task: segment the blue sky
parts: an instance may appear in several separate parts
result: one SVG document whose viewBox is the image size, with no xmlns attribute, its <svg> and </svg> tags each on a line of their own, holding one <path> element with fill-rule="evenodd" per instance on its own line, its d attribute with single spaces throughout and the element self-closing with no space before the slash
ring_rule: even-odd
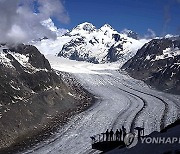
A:
<svg viewBox="0 0 180 154">
<path fill-rule="evenodd" d="M 56 26 L 63 28 L 71 29 L 77 25 L 86 21 L 91 23 L 98 27 L 102 26 L 103 24 L 108 23 L 119 32 L 125 28 L 133 30 L 141 35 L 146 34 L 148 28 L 152 29 L 156 34 L 160 36 L 168 33 L 175 34 L 180 34 L 180 0 L 63 0 L 64 6 L 70 18 L 70 22 L 67 24 L 63 24 L 54 19 Z"/>
</svg>

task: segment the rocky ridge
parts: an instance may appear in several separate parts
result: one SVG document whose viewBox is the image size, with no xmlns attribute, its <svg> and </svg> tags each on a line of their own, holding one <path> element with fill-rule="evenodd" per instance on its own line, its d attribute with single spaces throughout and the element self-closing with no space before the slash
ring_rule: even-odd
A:
<svg viewBox="0 0 180 154">
<path fill-rule="evenodd" d="M 123 69 L 125 70 L 134 78 L 142 80 L 156 88 L 163 91 L 170 92 L 176 94 L 180 94 L 180 41 L 180 37 L 169 37 L 171 38 L 166 38 L 154 39 L 148 43 L 147 43 L 140 49 L 138 51 L 136 55 L 128 61 L 126 62 L 122 68 Z"/>
<path fill-rule="evenodd" d="M 68 117 L 76 113 L 81 112 L 85 108 L 89 106 L 92 100 L 92 96 L 84 90 L 80 85 L 73 82 L 65 82 L 66 78 L 62 78 L 62 73 L 58 73 L 51 69 L 51 67 L 47 59 L 34 46 L 21 44 L 16 46 L 9 46 L 5 44 L 1 44 L 0 47 L 0 149 L 7 148 L 34 136 L 44 130 L 51 129 L 54 125 L 58 125 L 64 123 Z"/>
</svg>

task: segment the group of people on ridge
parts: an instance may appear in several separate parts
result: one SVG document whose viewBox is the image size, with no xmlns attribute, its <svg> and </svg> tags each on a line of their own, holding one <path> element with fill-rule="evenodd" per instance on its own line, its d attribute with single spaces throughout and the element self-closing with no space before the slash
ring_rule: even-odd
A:
<svg viewBox="0 0 180 154">
<path fill-rule="evenodd" d="M 126 135 L 126 130 L 123 125 L 121 130 L 120 128 L 119 130 L 117 129 L 114 133 L 112 129 L 109 131 L 107 128 L 107 131 L 105 133 L 106 137 L 106 141 L 113 141 L 114 140 L 119 141 L 123 141 Z"/>
</svg>

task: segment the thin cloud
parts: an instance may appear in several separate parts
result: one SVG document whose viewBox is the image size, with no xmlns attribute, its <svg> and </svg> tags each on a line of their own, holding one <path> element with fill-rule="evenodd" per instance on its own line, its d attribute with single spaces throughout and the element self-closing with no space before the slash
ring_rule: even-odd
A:
<svg viewBox="0 0 180 154">
<path fill-rule="evenodd" d="M 45 36 L 49 38 L 55 38 L 56 34 L 51 31 L 46 27 L 42 25 L 42 21 L 49 19 L 50 17 L 54 17 L 58 20 L 63 23 L 68 23 L 69 21 L 69 16 L 68 16 L 64 7 L 61 2 L 62 1 L 56 0 L 38 0 L 35 2 L 39 4 L 37 8 L 38 9 L 38 13 L 34 13 L 33 7 L 35 0 L 34 1 L 24 0 L 0 0 L 0 12 L 1 16 L 0 21 L 0 32 L 1 36 L 0 38 L 0 42 L 4 43 L 8 42 L 9 43 L 18 43 L 22 42 L 24 43 L 32 40 L 41 38 Z"/>
<path fill-rule="evenodd" d="M 178 27 L 177 28 L 177 34 L 180 35 L 180 26 Z"/>
<path fill-rule="evenodd" d="M 49 17 L 54 16 L 60 21 L 64 23 L 69 23 L 69 19 L 70 20 L 68 15 L 67 14 L 67 13 L 62 3 L 60 2 L 62 1 L 56 0 L 37 0 L 37 1 L 39 4 L 40 5 L 38 9 L 40 13 L 44 15 L 45 16 Z"/>
<path fill-rule="evenodd" d="M 147 30 L 147 34 L 145 34 L 144 38 L 147 39 L 151 39 L 156 37 L 156 34 L 152 29 L 148 28 Z"/>
<path fill-rule="evenodd" d="M 168 0 L 168 2 L 167 0 L 165 4 L 164 2 L 164 9 L 163 7 L 164 11 L 164 19 L 163 30 L 162 35 L 165 35 L 166 34 L 170 23 L 172 19 L 172 15 L 171 10 L 172 12 L 172 7 L 175 5 L 179 5 L 180 4 L 180 0 Z"/>
<path fill-rule="evenodd" d="M 168 4 L 164 6 L 164 21 L 163 30 L 163 34 L 165 34 L 167 30 L 168 26 L 169 22 L 170 24 L 171 18 L 171 11 L 170 13 L 171 6 L 172 5 Z"/>
</svg>

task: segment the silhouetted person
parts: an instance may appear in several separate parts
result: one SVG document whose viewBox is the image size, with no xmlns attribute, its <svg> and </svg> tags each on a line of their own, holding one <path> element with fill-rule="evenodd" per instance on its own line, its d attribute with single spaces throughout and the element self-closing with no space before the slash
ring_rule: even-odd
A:
<svg viewBox="0 0 180 154">
<path fill-rule="evenodd" d="M 111 128 L 110 135 L 110 141 L 113 141 L 113 135 L 114 133 L 112 129 Z"/>
<path fill-rule="evenodd" d="M 126 130 L 125 129 L 124 125 L 123 127 L 122 125 L 122 131 Z"/>
<path fill-rule="evenodd" d="M 121 142 L 122 139 L 122 130 L 120 128 L 119 133 L 119 138 Z"/>
<path fill-rule="evenodd" d="M 123 142 L 124 140 L 124 139 L 126 135 L 126 128 L 125 130 L 124 126 L 122 126 L 123 138 Z"/>
<path fill-rule="evenodd" d="M 103 136 L 103 140 L 104 142 L 105 134 L 107 133 L 101 133 Z"/>
<path fill-rule="evenodd" d="M 105 134 L 106 134 L 106 141 L 108 141 L 109 137 L 109 131 L 108 128 Z"/>
<path fill-rule="evenodd" d="M 120 140 L 119 139 L 119 137 L 120 133 L 118 129 L 117 128 L 115 135 L 116 133 L 116 141 Z"/>
</svg>

